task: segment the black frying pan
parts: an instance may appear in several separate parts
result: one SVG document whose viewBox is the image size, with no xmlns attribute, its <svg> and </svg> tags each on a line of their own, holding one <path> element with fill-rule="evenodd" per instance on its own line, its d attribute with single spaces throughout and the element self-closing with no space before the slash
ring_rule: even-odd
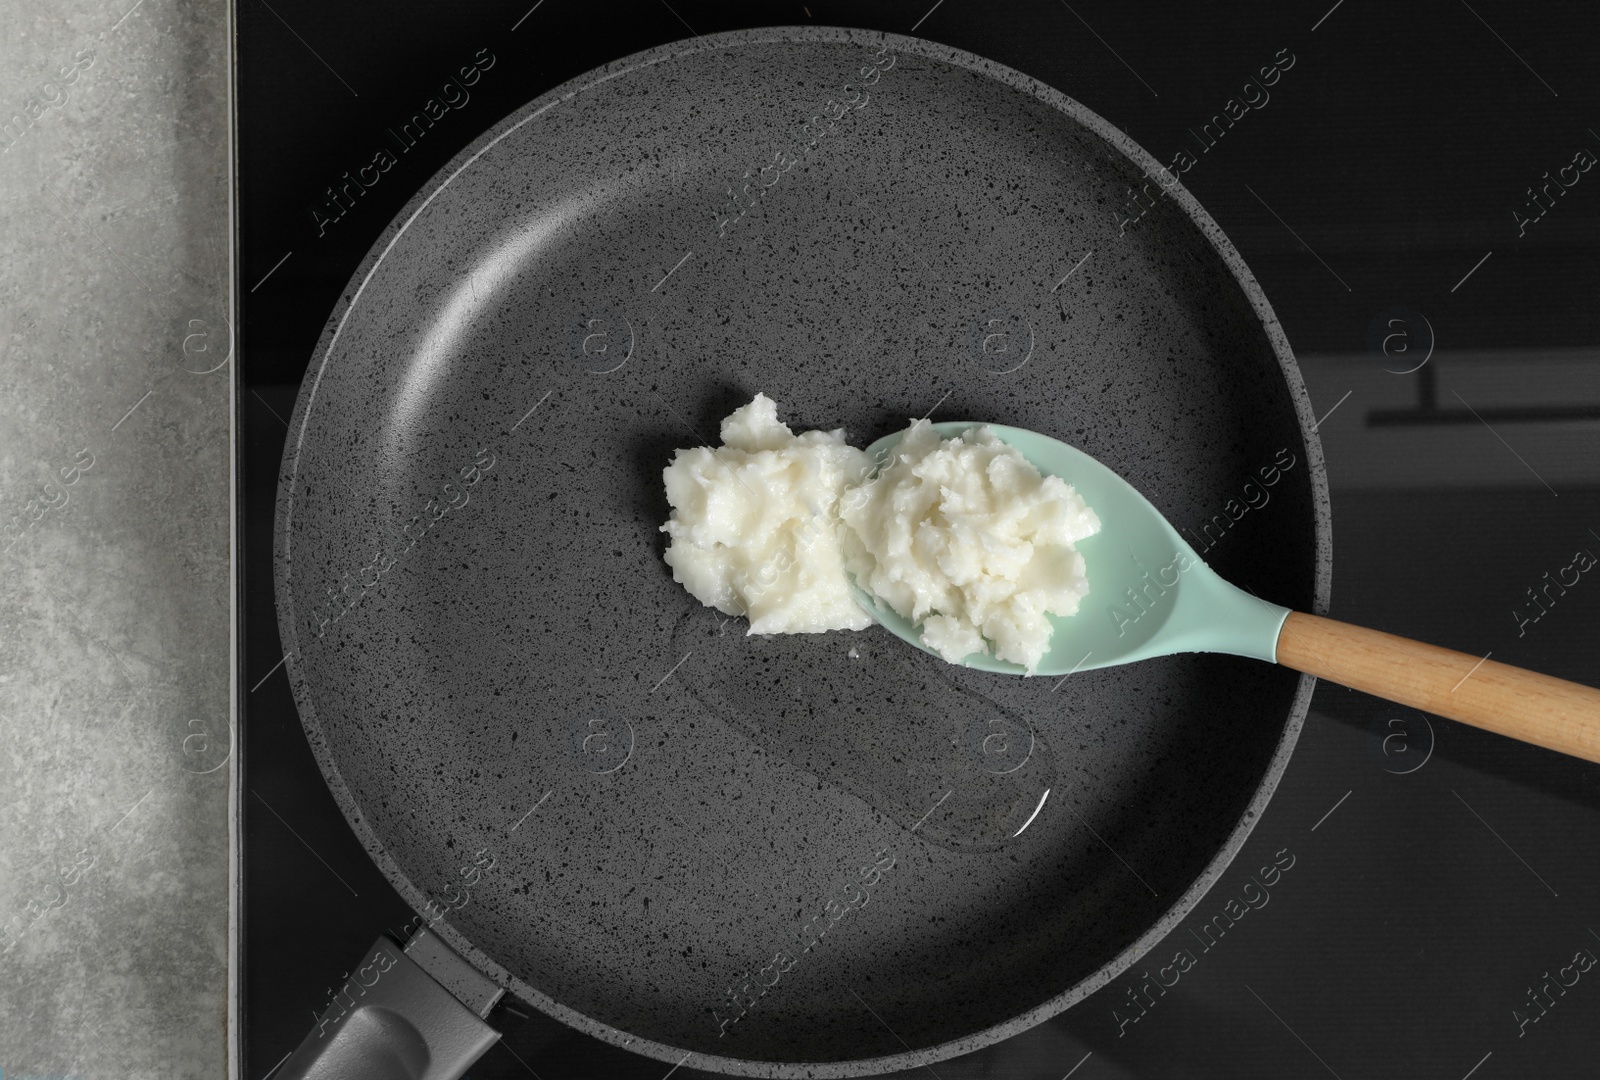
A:
<svg viewBox="0 0 1600 1080">
<path fill-rule="evenodd" d="M 911 38 L 809 27 L 711 36 L 622 59 L 534 100 L 463 151 L 414 198 L 370 252 L 330 320 L 297 403 L 279 485 L 276 596 L 295 697 L 312 747 L 342 811 L 393 884 L 432 928 L 405 954 L 381 941 L 282 1076 L 341 1075 L 380 1059 L 398 1075 L 455 1076 L 494 1036 L 471 1025 L 502 988 L 585 1032 L 671 1063 L 756 1076 L 852 1076 L 933 1062 L 1004 1038 L 1067 1008 L 1113 978 L 1179 923 L 1238 850 L 1287 763 L 1309 699 L 1310 679 L 1232 656 L 1178 656 L 1048 681 L 956 669 L 875 631 L 759 639 L 689 597 L 662 562 L 663 469 L 673 449 L 715 439 L 718 419 L 763 390 L 795 429 L 844 426 L 860 445 L 932 411 L 1030 428 L 1075 444 L 1131 480 L 1175 523 L 1227 522 L 1204 555 L 1227 578 L 1301 611 L 1327 608 L 1330 516 L 1309 406 L 1283 333 L 1239 256 L 1197 203 L 1121 132 L 1061 94 L 973 55 Z M 466 1019 L 429 1011 L 442 983 Z"/>
</svg>

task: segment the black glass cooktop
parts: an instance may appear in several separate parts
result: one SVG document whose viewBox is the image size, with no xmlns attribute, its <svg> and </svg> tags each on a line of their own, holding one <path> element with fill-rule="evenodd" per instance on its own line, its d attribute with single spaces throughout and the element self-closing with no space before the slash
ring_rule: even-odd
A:
<svg viewBox="0 0 1600 1080">
<path fill-rule="evenodd" d="M 1600 580 L 1584 571 L 1600 544 L 1600 100 L 1600 8 L 1503 3 L 1129 4 L 1082 0 L 751 3 L 492 0 L 474 5 L 240 0 L 237 9 L 238 361 L 242 572 L 242 1077 L 262 1079 L 300 1042 L 343 974 L 380 932 L 402 937 L 413 916 L 366 857 L 319 777 L 283 675 L 273 607 L 270 530 L 286 423 L 323 322 L 369 246 L 412 194 L 458 150 L 519 104 L 592 67 L 673 39 L 756 25 L 833 24 L 914 33 L 992 58 L 1053 85 L 1123 128 L 1187 184 L 1239 248 L 1284 323 L 1317 407 L 1332 479 L 1335 561 L 1332 615 L 1591 684 L 1600 680 Z M 1323 684 L 1281 787 L 1234 865 L 1177 931 L 1120 979 L 1064 1014 L 998 1045 L 927 1069 L 939 1077 L 1476 1077 L 1592 1074 L 1600 996 L 1600 769 Z M 670 1066 L 599 1043 L 507 997 L 489 1018 L 504 1034 L 470 1077 L 662 1077 Z M 1161 196 L 1156 179 L 1106 212 L 1132 222 Z"/>
</svg>

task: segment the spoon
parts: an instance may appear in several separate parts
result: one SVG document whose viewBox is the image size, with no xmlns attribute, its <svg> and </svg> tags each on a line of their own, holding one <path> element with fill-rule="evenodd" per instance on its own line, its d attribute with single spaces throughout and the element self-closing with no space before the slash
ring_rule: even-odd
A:
<svg viewBox="0 0 1600 1080">
<path fill-rule="evenodd" d="M 1177 653 L 1206 652 L 1234 654 L 1271 662 L 1424 711 L 1587 760 L 1600 762 L 1600 690 L 1451 650 L 1301 612 L 1264 601 L 1220 578 L 1157 510 L 1127 481 L 1085 452 L 1036 432 L 993 424 L 951 420 L 931 425 L 943 439 L 984 425 L 1041 471 L 1071 484 L 1102 521 L 1100 532 L 1076 544 L 1085 561 L 1091 591 L 1075 616 L 1049 616 L 1054 627 L 1049 648 L 1035 674 L 1057 677 Z M 852 582 L 857 601 L 892 633 L 927 652 L 916 626 Z M 961 664 L 986 671 L 1023 674 L 1022 666 L 984 654 L 971 654 Z M 889 462 L 903 430 L 874 442 L 866 451 L 880 464 Z"/>
</svg>

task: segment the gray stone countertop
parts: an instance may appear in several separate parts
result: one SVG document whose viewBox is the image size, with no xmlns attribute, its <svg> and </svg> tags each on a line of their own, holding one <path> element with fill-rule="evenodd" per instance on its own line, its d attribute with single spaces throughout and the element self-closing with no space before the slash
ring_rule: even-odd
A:
<svg viewBox="0 0 1600 1080">
<path fill-rule="evenodd" d="M 232 658 L 230 553 L 232 376 L 229 340 L 229 18 L 226 4 L 149 0 L 18 0 L 5 9 L 0 38 L 0 508 L 0 1073 L 7 1077 L 219 1077 L 227 1075 Z"/>
</svg>

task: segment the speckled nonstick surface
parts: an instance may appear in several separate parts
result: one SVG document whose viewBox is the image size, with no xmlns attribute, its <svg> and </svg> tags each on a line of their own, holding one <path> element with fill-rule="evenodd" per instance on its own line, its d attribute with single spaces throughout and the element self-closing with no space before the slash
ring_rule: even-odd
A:
<svg viewBox="0 0 1600 1080">
<path fill-rule="evenodd" d="M 1004 1038 L 1081 1000 L 1158 942 L 1222 872 L 1262 810 L 1294 746 L 1311 680 L 1244 658 L 1187 655 L 1049 681 L 957 670 L 875 631 L 758 639 L 686 595 L 663 562 L 661 471 L 674 448 L 716 440 L 718 418 L 763 390 L 795 429 L 844 426 L 861 446 L 916 416 L 989 419 L 1069 440 L 1122 473 L 1182 528 L 1220 517 L 1227 526 L 1205 557 L 1226 577 L 1299 610 L 1324 611 L 1331 577 L 1329 505 L 1309 406 L 1284 335 L 1237 253 L 1188 194 L 1177 188 L 1134 223 L 1117 210 L 1157 164 L 1114 127 L 1054 90 L 972 55 L 909 38 L 810 27 L 712 36 L 636 55 L 571 82 L 504 119 L 428 183 L 376 244 L 330 319 L 296 407 L 279 487 L 276 596 L 293 689 L 311 746 L 348 820 L 396 887 L 456 949 L 520 997 L 582 1030 L 663 1060 L 753 1076 L 852 1076 L 935 1061 Z M 1104 617 L 1113 598 L 1090 595 L 1080 617 Z"/>
</svg>

